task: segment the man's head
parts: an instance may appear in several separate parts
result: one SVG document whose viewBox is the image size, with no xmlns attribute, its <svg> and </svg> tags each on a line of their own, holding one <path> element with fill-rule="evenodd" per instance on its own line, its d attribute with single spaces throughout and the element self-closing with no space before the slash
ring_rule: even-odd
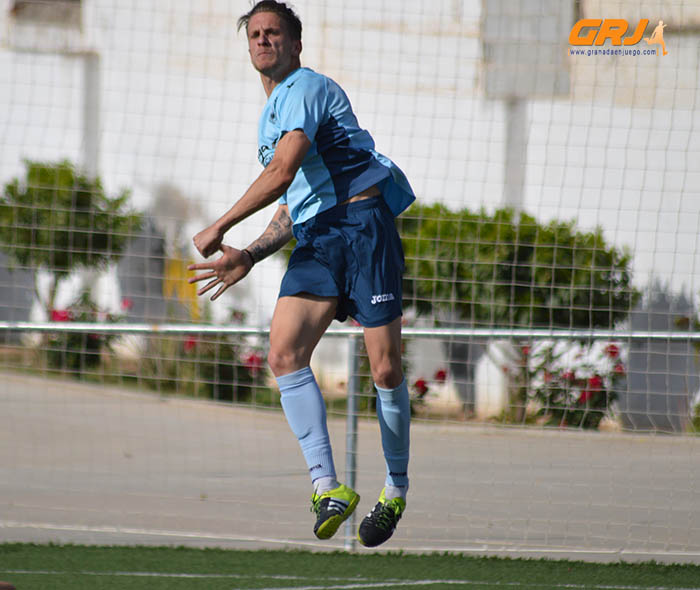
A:
<svg viewBox="0 0 700 590">
<path fill-rule="evenodd" d="M 273 0 L 262 0 L 255 3 L 251 10 L 239 18 L 237 24 L 237 31 L 245 26 L 247 32 L 250 19 L 255 14 L 262 12 L 270 12 L 278 15 L 287 28 L 289 34 L 293 40 L 301 41 L 302 31 L 302 24 L 299 18 L 292 9 L 286 3 Z"/>
<path fill-rule="evenodd" d="M 302 49 L 301 38 L 301 22 L 295 13 L 285 3 L 272 0 L 262 0 L 254 5 L 252 9 L 238 20 L 238 30 L 245 26 L 252 64 L 261 74 L 276 81 L 280 81 L 290 72 L 300 66 L 300 61 L 299 57 Z"/>
</svg>

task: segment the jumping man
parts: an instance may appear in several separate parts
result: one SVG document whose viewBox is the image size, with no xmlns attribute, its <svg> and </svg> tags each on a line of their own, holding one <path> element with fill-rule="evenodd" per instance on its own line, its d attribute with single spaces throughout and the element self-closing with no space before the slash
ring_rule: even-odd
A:
<svg viewBox="0 0 700 590">
<path fill-rule="evenodd" d="M 373 137 L 359 126 L 345 92 L 332 80 L 300 64 L 302 24 L 297 16 L 284 2 L 262 0 L 238 20 L 238 28 L 246 27 L 251 63 L 258 72 L 268 98 L 259 122 L 259 159 L 265 169 L 227 213 L 193 238 L 196 248 L 206 258 L 220 250 L 220 258 L 190 266 L 190 270 L 203 271 L 189 282 L 211 280 L 197 292 L 201 295 L 217 287 L 212 300 L 246 276 L 256 263 L 280 249 L 294 236 L 298 240 L 284 276 L 271 323 L 268 362 L 280 388 L 283 411 L 306 459 L 313 486 L 312 507 L 317 517 L 313 531 L 319 539 L 329 539 L 356 508 L 360 498 L 355 491 L 337 481 L 326 421 L 325 403 L 309 364 L 313 351 L 333 319 L 344 321 L 349 315 L 363 326 L 365 343 L 378 396 L 377 411 L 387 472 L 378 503 L 359 525 L 359 541 L 370 548 L 389 540 L 407 504 L 410 412 L 408 392 L 401 365 L 401 337 L 403 249 L 393 220 L 416 199 L 408 181 L 392 161 L 375 151 Z M 250 215 L 275 202 L 279 203 L 270 223 L 260 237 L 241 250 L 222 244 L 225 233 Z"/>
</svg>

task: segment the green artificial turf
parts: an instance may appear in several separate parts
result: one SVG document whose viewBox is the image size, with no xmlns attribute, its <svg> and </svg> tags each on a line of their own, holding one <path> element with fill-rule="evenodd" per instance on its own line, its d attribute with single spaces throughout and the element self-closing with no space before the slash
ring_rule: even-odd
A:
<svg viewBox="0 0 700 590">
<path fill-rule="evenodd" d="M 389 554 L 316 553 L 301 551 L 249 551 L 179 548 L 71 546 L 23 544 L 0 544 L 0 579 L 14 584 L 18 590 L 152 590 L 295 589 L 430 588 L 508 589 L 629 590 L 700 589 L 700 566 L 692 565 L 631 564 L 627 563 L 605 564 L 566 561 L 487 558 L 449 554 Z"/>
</svg>

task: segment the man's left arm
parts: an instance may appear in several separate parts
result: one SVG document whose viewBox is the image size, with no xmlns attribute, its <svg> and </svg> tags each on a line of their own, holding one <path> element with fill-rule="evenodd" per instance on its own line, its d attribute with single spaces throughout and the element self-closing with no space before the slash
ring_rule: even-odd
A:
<svg viewBox="0 0 700 590">
<path fill-rule="evenodd" d="M 299 168 L 311 145 L 310 141 L 303 131 L 298 128 L 285 134 L 278 143 L 272 160 L 244 194 L 219 220 L 194 236 L 193 241 L 198 251 L 206 258 L 218 250 L 221 245 L 225 233 L 232 227 L 249 216 L 276 201 L 290 186 Z"/>
<path fill-rule="evenodd" d="M 288 211 L 288 206 L 281 203 L 264 233 L 243 251 L 221 244 L 220 249 L 223 255 L 217 259 L 190 265 L 187 270 L 205 271 L 187 280 L 190 284 L 205 280 L 210 282 L 197 291 L 197 295 L 203 295 L 215 287 L 220 287 L 211 298 L 212 301 L 216 299 L 231 286 L 243 279 L 250 271 L 255 263 L 265 258 L 283 247 L 292 238 L 292 224 Z"/>
</svg>

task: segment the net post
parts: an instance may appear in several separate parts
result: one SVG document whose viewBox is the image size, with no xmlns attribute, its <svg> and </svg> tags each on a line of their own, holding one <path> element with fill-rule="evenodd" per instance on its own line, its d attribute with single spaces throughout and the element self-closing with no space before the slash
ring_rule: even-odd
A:
<svg viewBox="0 0 700 590">
<path fill-rule="evenodd" d="M 357 401 L 358 379 L 358 354 L 359 336 L 355 334 L 349 336 L 348 351 L 347 407 L 346 432 L 346 484 L 355 490 L 356 484 L 357 425 Z M 345 531 L 345 550 L 352 552 L 355 548 L 355 515 L 354 513 L 346 520 Z"/>
</svg>

